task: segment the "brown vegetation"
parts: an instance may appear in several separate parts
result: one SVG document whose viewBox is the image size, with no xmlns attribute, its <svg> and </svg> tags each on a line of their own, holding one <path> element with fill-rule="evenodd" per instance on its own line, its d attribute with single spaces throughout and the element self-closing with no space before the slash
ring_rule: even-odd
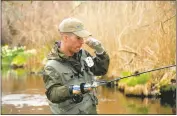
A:
<svg viewBox="0 0 177 116">
<path fill-rule="evenodd" d="M 2 43 L 10 44 L 11 46 L 24 45 L 28 48 L 36 48 L 38 53 L 35 58 L 31 59 L 28 67 L 33 67 L 36 63 L 42 65 L 42 61 L 49 51 L 52 46 L 53 42 L 60 39 L 57 27 L 61 20 L 67 17 L 75 17 L 81 19 L 88 30 L 92 33 L 94 37 L 101 41 L 110 56 L 111 60 L 109 70 L 107 74 L 108 77 L 120 75 L 120 71 L 126 70 L 132 72 L 137 71 L 142 71 L 153 68 L 171 64 L 175 64 L 176 54 L 175 56 L 176 46 L 175 47 L 176 39 L 176 14 L 175 12 L 176 8 L 175 1 L 105 1 L 31 1 L 2 1 Z M 162 71 L 160 76 L 159 73 L 155 74 L 154 80 L 159 81 L 166 71 Z M 92 53 L 94 52 L 86 46 L 83 47 L 87 49 Z"/>
</svg>

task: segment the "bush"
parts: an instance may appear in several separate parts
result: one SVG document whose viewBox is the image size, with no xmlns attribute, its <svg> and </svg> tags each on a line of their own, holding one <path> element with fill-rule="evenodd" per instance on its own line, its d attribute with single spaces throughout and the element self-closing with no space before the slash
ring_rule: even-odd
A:
<svg viewBox="0 0 177 116">
<path fill-rule="evenodd" d="M 2 57 L 2 73 L 5 74 L 9 69 L 11 65 L 23 66 L 28 60 L 30 56 L 31 56 L 37 52 L 33 49 L 34 50 L 25 50 L 26 47 L 24 46 L 11 48 L 7 45 L 6 45 L 1 48 L 2 50 L 1 59 Z"/>
<path fill-rule="evenodd" d="M 2 50 L 2 55 L 1 53 L 2 61 L 2 66 L 9 66 L 11 63 L 14 57 L 15 57 L 20 53 L 24 52 L 25 47 L 17 47 L 11 48 L 7 45 L 6 45 L 1 48 Z"/>
</svg>

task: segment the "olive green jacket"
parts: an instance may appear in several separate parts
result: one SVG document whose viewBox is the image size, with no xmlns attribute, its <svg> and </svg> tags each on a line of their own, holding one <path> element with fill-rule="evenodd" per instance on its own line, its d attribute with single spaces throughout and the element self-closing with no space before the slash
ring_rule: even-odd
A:
<svg viewBox="0 0 177 116">
<path fill-rule="evenodd" d="M 83 50 L 81 50 L 77 53 L 76 53 L 71 57 L 66 56 L 66 55 L 59 51 L 60 43 L 56 41 L 53 48 L 47 57 L 48 60 L 44 68 L 44 72 L 43 79 L 45 84 L 46 90 L 46 95 L 49 101 L 49 104 L 51 109 L 54 114 L 79 114 L 80 111 L 88 110 L 88 108 L 97 104 L 96 101 L 97 101 L 93 91 L 84 95 L 83 94 L 84 98 L 82 102 L 77 104 L 72 102 L 72 96 L 69 91 L 69 86 L 72 85 L 80 85 L 80 83 L 88 83 L 92 84 L 94 76 L 100 76 L 106 74 L 108 69 L 109 63 L 109 57 L 107 53 L 106 55 L 106 52 L 101 55 L 96 54 L 96 56 L 92 57 L 87 51 Z M 84 59 L 89 56 L 93 59 L 94 63 L 95 64 L 91 67 L 90 68 L 84 60 Z M 87 114 L 88 113 L 89 115 L 89 112 L 85 113 Z"/>
</svg>

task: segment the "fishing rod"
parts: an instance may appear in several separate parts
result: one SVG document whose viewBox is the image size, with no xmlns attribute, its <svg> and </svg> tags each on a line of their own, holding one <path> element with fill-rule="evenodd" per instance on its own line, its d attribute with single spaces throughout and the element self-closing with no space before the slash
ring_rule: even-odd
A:
<svg viewBox="0 0 177 116">
<path fill-rule="evenodd" d="M 102 81 L 104 80 L 98 81 L 93 82 L 92 87 L 93 88 L 95 88 L 99 86 L 105 85 L 109 83 L 111 83 L 115 81 L 118 81 L 122 79 L 131 77 L 136 76 L 138 76 L 142 74 L 155 71 L 164 69 L 174 67 L 176 67 L 176 63 L 175 65 L 171 65 L 158 68 L 152 69 L 147 71 L 141 72 L 136 71 L 134 74 L 127 76 L 117 78 L 109 81 L 104 81 L 106 80 Z"/>
</svg>

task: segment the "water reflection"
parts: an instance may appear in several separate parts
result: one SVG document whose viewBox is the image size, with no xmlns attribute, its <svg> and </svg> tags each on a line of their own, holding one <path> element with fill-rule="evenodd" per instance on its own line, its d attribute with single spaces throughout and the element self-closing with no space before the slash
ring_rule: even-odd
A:
<svg viewBox="0 0 177 116">
<path fill-rule="evenodd" d="M 51 114 L 45 94 L 44 95 L 45 91 L 43 80 L 41 76 L 39 75 L 30 75 L 23 73 L 19 73 L 23 75 L 20 76 L 18 75 L 15 77 L 14 75 L 17 73 L 13 73 L 8 78 L 3 76 L 2 81 L 2 106 L 3 114 Z M 165 106 L 160 104 L 160 99 L 150 99 L 146 98 L 144 99 L 133 97 L 127 97 L 125 96 L 115 88 L 99 87 L 97 90 L 97 94 L 99 101 L 98 107 L 97 110 L 98 110 L 98 114 L 172 114 L 172 108 L 169 106 Z"/>
<path fill-rule="evenodd" d="M 124 94 L 118 91 L 117 88 L 113 88 L 101 87 L 99 88 L 98 89 L 98 93 L 99 91 L 98 98 L 99 98 L 98 111 L 99 114 L 172 114 L 172 108 L 168 106 L 169 107 L 164 106 L 160 104 L 160 99 L 150 98 L 144 98 L 144 99 L 133 97 L 128 97 L 124 96 Z"/>
</svg>

